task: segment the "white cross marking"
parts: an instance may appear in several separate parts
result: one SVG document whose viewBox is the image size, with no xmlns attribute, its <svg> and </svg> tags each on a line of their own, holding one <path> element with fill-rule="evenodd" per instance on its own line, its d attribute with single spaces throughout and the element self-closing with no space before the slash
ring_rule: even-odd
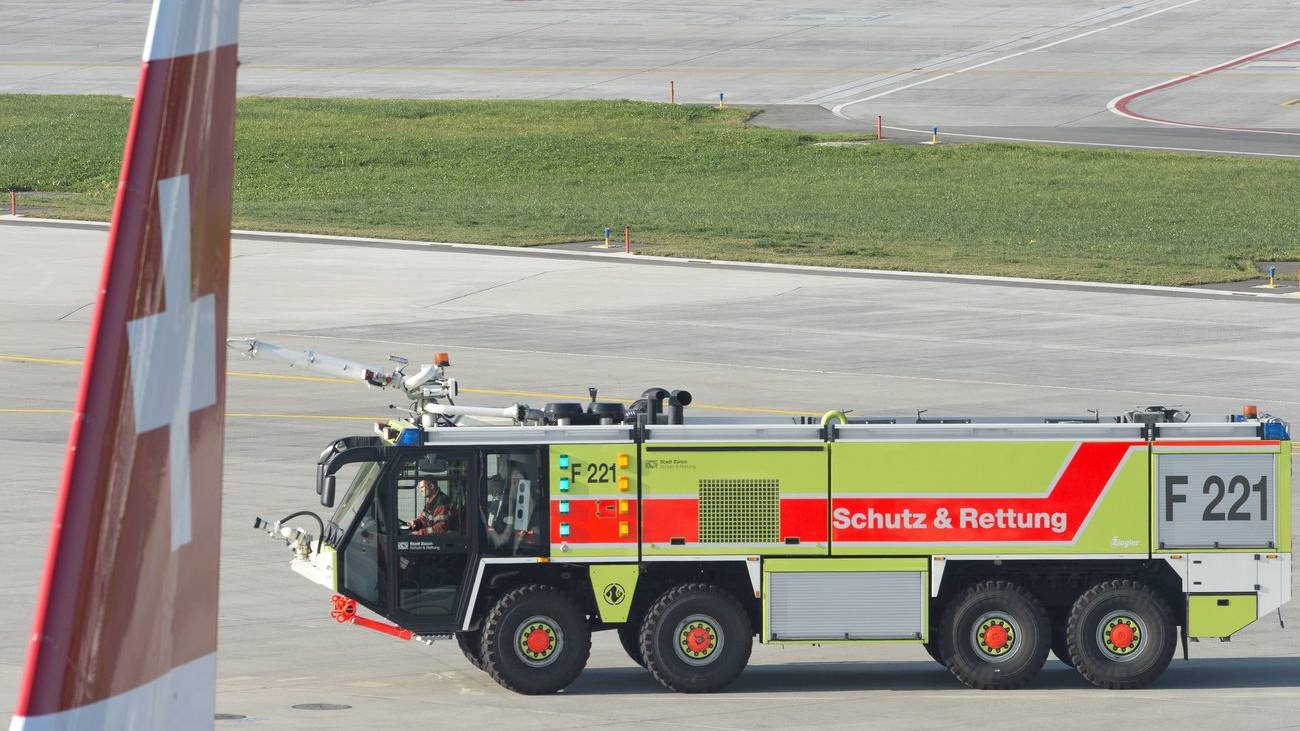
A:
<svg viewBox="0 0 1300 731">
<path fill-rule="evenodd" d="M 127 322 L 136 434 L 169 426 L 168 472 L 170 487 L 172 551 L 190 542 L 192 536 L 189 414 L 216 402 L 215 301 L 211 293 L 191 300 L 190 196 L 187 174 L 158 181 L 165 297 L 164 311 Z"/>
</svg>

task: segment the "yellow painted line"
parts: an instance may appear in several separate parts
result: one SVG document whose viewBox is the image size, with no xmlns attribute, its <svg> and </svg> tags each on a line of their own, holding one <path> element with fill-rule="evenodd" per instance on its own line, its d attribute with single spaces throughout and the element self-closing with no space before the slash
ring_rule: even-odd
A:
<svg viewBox="0 0 1300 731">
<path fill-rule="evenodd" d="M 363 382 L 330 377 L 256 373 L 252 372 L 232 371 L 227 371 L 228 376 L 263 379 L 319 382 L 340 383 L 355 384 L 359 385 Z"/>
<path fill-rule="evenodd" d="M 8 408 L 0 407 L 0 413 L 31 414 L 69 414 L 73 413 L 71 409 L 39 408 L 20 408 L 10 407 Z"/>
<path fill-rule="evenodd" d="M 461 388 L 461 392 L 488 395 L 559 399 L 570 401 L 585 401 L 590 396 L 570 394 L 507 389 Z M 249 378 L 309 382 L 352 384 L 359 385 L 360 381 L 321 376 L 274 374 L 237 371 L 227 371 L 227 376 Z M 701 403 L 694 403 L 690 408 L 744 413 L 821 417 L 823 412 L 801 411 Z M 0 355 L 0 361 L 11 362 L 23 362 L 54 365 L 81 365 L 82 361 L 78 360 L 12 355 Z M 616 395 L 607 397 L 619 401 L 632 402 L 637 398 Z"/>
<path fill-rule="evenodd" d="M 226 416 L 238 418 L 257 418 L 280 419 L 314 420 L 349 421 L 360 421 L 373 422 L 379 420 L 387 421 L 378 417 L 335 415 L 313 414 L 295 414 L 252 412 L 227 412 Z"/>
<path fill-rule="evenodd" d="M 262 412 L 227 412 L 226 416 L 237 418 L 291 419 L 300 420 L 362 421 L 371 422 L 384 419 L 380 417 L 364 416 L 313 414 L 297 414 Z M 36 408 L 14 407 L 0 407 L 0 414 L 6 413 L 19 414 L 62 414 L 69 415 L 73 414 L 73 410 L 64 408 Z"/>
<path fill-rule="evenodd" d="M 27 362 L 43 364 L 64 365 L 81 365 L 83 361 L 79 360 L 50 358 L 45 358 L 29 356 L 0 355 L 0 361 L 15 362 Z"/>
</svg>

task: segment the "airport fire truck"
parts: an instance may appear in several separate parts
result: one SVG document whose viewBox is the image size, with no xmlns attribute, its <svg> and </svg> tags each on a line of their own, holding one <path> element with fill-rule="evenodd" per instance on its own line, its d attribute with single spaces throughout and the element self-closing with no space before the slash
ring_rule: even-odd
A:
<svg viewBox="0 0 1300 731">
<path fill-rule="evenodd" d="M 1164 671 L 1180 643 L 1186 658 L 1189 639 L 1227 638 L 1290 600 L 1292 551 L 1290 438 L 1287 424 L 1249 407 L 1225 418 L 1197 422 L 1176 408 L 1149 407 L 1114 416 L 1000 418 L 854 415 L 725 419 L 687 415 L 690 393 L 651 387 L 633 404 L 591 402 L 484 408 L 457 405 L 445 355 L 411 376 L 254 341 L 232 341 L 232 346 L 405 392 L 412 401 L 409 418 L 376 425 L 376 435 L 344 437 L 328 445 L 317 462 L 316 491 L 332 514 L 319 520 L 319 536 L 291 525 L 306 512 L 263 526 L 291 544 L 294 570 L 334 591 L 334 618 L 415 639 L 455 638 L 469 662 L 509 689 L 528 694 L 554 693 L 574 681 L 588 660 L 592 632 L 613 629 L 630 657 L 667 688 L 683 692 L 719 691 L 743 671 L 755 641 L 766 644 L 920 645 L 965 685 L 984 689 L 1018 688 L 1035 678 L 1050 652 L 1095 686 L 1116 689 L 1146 687 Z M 360 606 L 386 621 L 361 617 Z"/>
</svg>

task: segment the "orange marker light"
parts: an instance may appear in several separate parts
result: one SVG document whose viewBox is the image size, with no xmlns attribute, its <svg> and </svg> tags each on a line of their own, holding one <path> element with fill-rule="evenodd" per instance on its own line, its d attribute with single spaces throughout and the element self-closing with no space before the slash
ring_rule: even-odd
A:
<svg viewBox="0 0 1300 731">
<path fill-rule="evenodd" d="M 1245 405 L 1243 408 L 1243 417 L 1247 419 L 1254 419 L 1258 417 L 1258 409 L 1256 405 Z"/>
<path fill-rule="evenodd" d="M 440 352 L 435 354 L 435 364 L 440 367 L 445 367 L 450 366 L 449 352 Z"/>
<path fill-rule="evenodd" d="M 618 489 L 621 491 L 629 491 L 629 479 L 625 476 L 620 476 L 618 479 Z"/>
<path fill-rule="evenodd" d="M 620 500 L 618 504 L 618 510 L 619 514 L 627 514 L 629 511 L 629 502 L 626 500 Z"/>
<path fill-rule="evenodd" d="M 624 521 L 620 521 L 619 526 L 619 537 L 627 537 L 629 534 L 629 526 L 628 522 Z"/>
<path fill-rule="evenodd" d="M 629 467 L 630 461 L 629 455 L 625 453 L 621 453 L 617 455 L 617 464 L 618 468 L 625 469 Z"/>
</svg>

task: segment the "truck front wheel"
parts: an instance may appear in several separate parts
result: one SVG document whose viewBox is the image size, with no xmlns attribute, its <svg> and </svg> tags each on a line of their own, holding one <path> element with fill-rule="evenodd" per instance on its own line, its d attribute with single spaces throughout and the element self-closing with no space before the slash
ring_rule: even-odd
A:
<svg viewBox="0 0 1300 731">
<path fill-rule="evenodd" d="M 590 628 L 585 616 L 575 602 L 559 589 L 543 585 L 527 585 L 508 592 L 494 604 L 483 626 L 480 651 L 486 671 L 503 687 L 526 695 L 535 695 L 555 693 L 571 684 L 584 669 L 590 654 L 591 639 Z"/>
<path fill-rule="evenodd" d="M 1176 642 L 1174 620 L 1166 604 L 1146 585 L 1132 580 L 1122 579 L 1104 582 L 1091 588 L 1076 601 L 1071 611 L 1067 629 L 1067 639 L 1076 670 L 1093 686 L 1112 689 L 1131 689 L 1144 687 L 1155 681 L 1167 667 L 1174 653 Z"/>
<path fill-rule="evenodd" d="M 481 632 L 476 630 L 467 632 L 457 632 L 455 635 L 457 643 L 463 654 L 473 667 L 479 670 L 485 670 L 481 652 Z"/>
<path fill-rule="evenodd" d="M 640 649 L 640 632 L 642 624 L 642 617 L 635 615 L 630 615 L 625 623 L 617 626 L 617 633 L 620 643 L 629 657 L 639 666 L 645 667 L 645 661 Z"/>
<path fill-rule="evenodd" d="M 688 583 L 670 589 L 655 601 L 646 614 L 641 630 L 640 647 L 646 666 L 657 681 L 669 689 L 680 692 L 701 693 L 717 691 L 732 682 L 744 670 L 752 650 L 753 630 L 748 614 L 730 593 L 712 585 L 700 583 Z"/>
<path fill-rule="evenodd" d="M 1044 664 L 1049 647 L 1049 623 L 1045 609 L 1034 596 L 1015 583 L 999 580 L 987 580 L 972 585 L 947 604 L 941 624 L 940 652 L 953 675 L 968 687 L 980 689 L 1012 689 L 1022 687 L 1036 676 Z"/>
</svg>

